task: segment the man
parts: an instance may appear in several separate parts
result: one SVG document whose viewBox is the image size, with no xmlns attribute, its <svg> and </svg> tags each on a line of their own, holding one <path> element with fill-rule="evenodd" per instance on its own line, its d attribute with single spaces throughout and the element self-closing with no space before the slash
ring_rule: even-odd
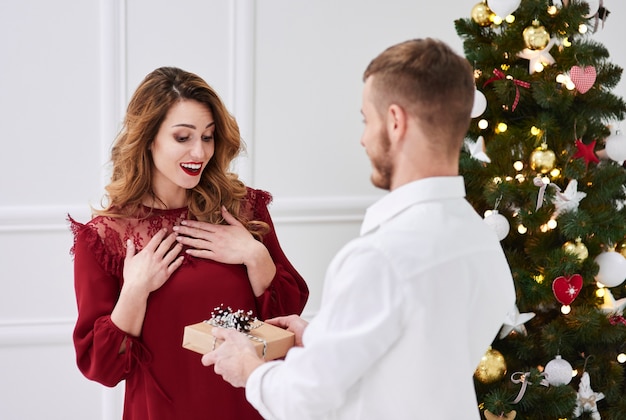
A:
<svg viewBox="0 0 626 420">
<path fill-rule="evenodd" d="M 372 163 L 372 183 L 391 192 L 367 209 L 359 237 L 345 246 L 335 257 L 328 269 L 320 312 L 309 324 L 294 315 L 267 321 L 295 332 L 297 343 L 284 360 L 267 362 L 257 357 L 250 341 L 235 330 L 219 330 L 217 336 L 226 340 L 218 349 L 205 355 L 202 361 L 235 386 L 245 386 L 247 398 L 265 418 L 293 420 L 316 419 L 376 420 L 387 419 L 479 419 L 472 375 L 515 300 L 514 287 L 508 265 L 497 237 L 465 199 L 464 179 L 458 175 L 459 153 L 469 125 L 475 87 L 472 69 L 468 62 L 443 43 L 432 39 L 417 39 L 394 45 L 375 58 L 365 71 L 362 109 L 365 127 L 361 142 Z"/>
</svg>

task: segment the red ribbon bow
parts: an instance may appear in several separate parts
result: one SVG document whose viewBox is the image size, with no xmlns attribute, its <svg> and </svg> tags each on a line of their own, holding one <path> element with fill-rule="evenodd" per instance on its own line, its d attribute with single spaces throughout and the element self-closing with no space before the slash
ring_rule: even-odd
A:
<svg viewBox="0 0 626 420">
<path fill-rule="evenodd" d="M 495 76 L 486 81 L 483 85 L 483 88 L 489 84 L 497 80 L 501 80 L 506 79 L 512 80 L 516 88 L 516 96 L 512 107 L 513 112 L 516 108 L 516 107 L 519 102 L 520 95 L 519 86 L 526 88 L 530 88 L 530 83 L 516 79 L 511 76 L 507 76 L 501 71 L 497 69 L 494 69 L 493 72 Z"/>
</svg>

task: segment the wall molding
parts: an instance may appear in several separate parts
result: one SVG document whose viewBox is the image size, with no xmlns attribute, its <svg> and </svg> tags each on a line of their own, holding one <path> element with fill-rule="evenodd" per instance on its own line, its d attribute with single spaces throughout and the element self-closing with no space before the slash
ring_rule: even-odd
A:
<svg viewBox="0 0 626 420">
<path fill-rule="evenodd" d="M 379 196 L 347 196 L 343 197 L 331 196 L 310 197 L 300 197 L 284 198 L 276 197 L 270 207 L 270 212 L 275 223 L 280 224 L 354 222 L 359 222 L 367 209 Z M 26 206 L 10 206 L 0 207 L 0 234 L 5 233 L 57 231 L 68 231 L 67 215 L 69 214 L 78 221 L 85 222 L 90 219 L 90 208 L 86 205 L 69 204 L 68 205 Z"/>
</svg>

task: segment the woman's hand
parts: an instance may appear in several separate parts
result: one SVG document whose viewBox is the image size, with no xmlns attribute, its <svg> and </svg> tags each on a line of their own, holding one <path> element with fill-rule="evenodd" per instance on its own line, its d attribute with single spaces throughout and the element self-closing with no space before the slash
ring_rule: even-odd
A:
<svg viewBox="0 0 626 420">
<path fill-rule="evenodd" d="M 136 253 L 136 249 L 132 241 L 127 242 L 126 256 L 124 262 L 123 276 L 124 280 L 118 301 L 111 314 L 111 321 L 122 330 L 134 336 L 139 336 L 142 328 L 149 294 L 162 286 L 169 278 L 174 271 L 179 268 L 183 261 L 183 256 L 179 256 L 183 245 L 176 243 L 175 232 L 168 235 L 166 229 L 162 229 L 150 240 L 140 252 Z M 126 350 L 123 344 L 120 352 Z"/>
<path fill-rule="evenodd" d="M 167 229 L 162 229 L 151 239 L 139 253 L 135 254 L 136 250 L 134 244 L 131 240 L 127 240 L 127 250 L 123 268 L 124 286 L 128 288 L 133 288 L 140 292 L 144 292 L 146 296 L 153 291 L 158 289 L 168 280 L 170 276 L 183 262 L 183 256 L 177 256 L 183 248 L 181 244 L 175 243 L 176 239 L 176 234 L 172 233 L 166 237 Z"/>
<path fill-rule="evenodd" d="M 260 296 L 267 288 L 271 282 L 276 272 L 276 268 L 265 246 L 254 238 L 244 225 L 229 213 L 223 206 L 222 215 L 228 225 L 222 225 L 190 220 L 183 221 L 180 226 L 175 226 L 174 230 L 178 235 L 175 240 L 191 248 L 186 251 L 189 255 L 228 264 L 244 264 L 247 268 L 250 282 L 256 296 Z"/>
</svg>

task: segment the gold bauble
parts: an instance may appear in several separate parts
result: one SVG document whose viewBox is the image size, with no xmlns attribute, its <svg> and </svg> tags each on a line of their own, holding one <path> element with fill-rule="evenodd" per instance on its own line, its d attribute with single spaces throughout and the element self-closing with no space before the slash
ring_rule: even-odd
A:
<svg viewBox="0 0 626 420">
<path fill-rule="evenodd" d="M 472 9 L 471 14 L 472 19 L 480 26 L 489 26 L 491 23 L 491 18 L 493 14 L 491 10 L 485 2 L 480 2 L 475 5 Z"/>
<path fill-rule="evenodd" d="M 544 27 L 539 22 L 535 20 L 532 25 L 524 29 L 523 33 L 523 37 L 525 44 L 528 49 L 535 50 L 541 50 L 545 48 L 548 44 L 550 40 L 550 35 Z"/>
<path fill-rule="evenodd" d="M 488 384 L 496 382 L 502 379 L 506 373 L 507 369 L 505 360 L 502 354 L 498 351 L 490 347 L 481 359 L 475 371 L 474 375 L 476 379 L 485 384 Z"/>
<path fill-rule="evenodd" d="M 542 173 L 543 174 L 550 172 L 555 166 L 556 161 L 556 157 L 555 153 L 544 145 L 535 149 L 530 156 L 530 167 L 534 170 Z"/>
<path fill-rule="evenodd" d="M 577 238 L 575 242 L 568 241 L 561 247 L 565 252 L 573 255 L 577 257 L 580 262 L 584 261 L 588 256 L 588 250 L 586 246 L 582 242 L 580 238 Z"/>
</svg>

